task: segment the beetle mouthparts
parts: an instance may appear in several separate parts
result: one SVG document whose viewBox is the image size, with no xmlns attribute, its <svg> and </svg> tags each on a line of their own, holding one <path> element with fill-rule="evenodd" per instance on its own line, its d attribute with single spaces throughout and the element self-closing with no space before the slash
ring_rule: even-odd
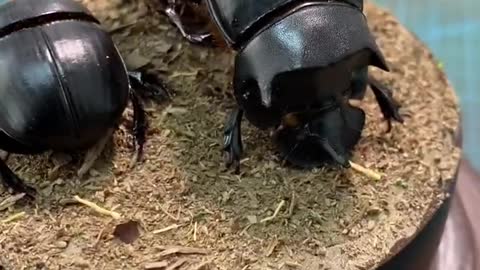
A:
<svg viewBox="0 0 480 270">
<path fill-rule="evenodd" d="M 349 159 L 350 152 L 360 138 L 365 122 L 365 115 L 363 110 L 351 106 L 347 103 L 339 107 L 337 102 L 336 106 L 332 105 L 319 108 L 313 108 L 303 113 L 289 113 L 285 114 L 280 125 L 275 131 L 273 138 L 281 153 L 282 158 L 295 166 L 306 168 L 311 168 L 323 165 L 329 163 L 339 164 L 343 167 L 348 168 L 350 164 Z"/>
<path fill-rule="evenodd" d="M 334 161 L 346 168 L 350 168 L 350 164 L 348 158 L 343 154 L 341 152 L 346 152 L 345 150 L 340 152 L 336 150 L 334 148 L 331 142 L 326 138 L 319 137 L 318 135 L 312 135 L 310 136 L 314 137 L 316 142 L 331 156 Z"/>
<path fill-rule="evenodd" d="M 300 120 L 296 114 L 294 113 L 288 113 L 290 114 L 286 114 L 282 119 L 280 127 L 291 128 L 296 127 L 300 125 Z"/>
</svg>

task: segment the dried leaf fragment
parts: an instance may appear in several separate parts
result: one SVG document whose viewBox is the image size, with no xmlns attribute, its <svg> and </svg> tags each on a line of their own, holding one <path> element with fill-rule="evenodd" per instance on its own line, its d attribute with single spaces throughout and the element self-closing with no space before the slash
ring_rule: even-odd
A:
<svg viewBox="0 0 480 270">
<path fill-rule="evenodd" d="M 382 179 L 382 175 L 374 171 L 364 167 L 360 165 L 353 162 L 350 162 L 351 168 L 356 171 L 363 174 L 368 177 L 374 180 L 378 181 Z"/>
<path fill-rule="evenodd" d="M 184 258 L 182 259 L 181 259 L 172 264 L 165 269 L 166 270 L 174 270 L 180 267 L 188 261 L 188 260 Z"/>
<path fill-rule="evenodd" d="M 302 266 L 302 265 L 296 262 L 289 261 L 285 261 L 287 262 L 282 263 L 280 267 L 279 267 L 280 269 L 289 268 L 301 268 Z"/>
<path fill-rule="evenodd" d="M 164 261 L 159 261 L 161 262 L 154 262 L 145 264 L 145 267 L 143 268 L 150 270 L 155 270 L 164 268 L 168 266 L 168 262 Z"/>
<path fill-rule="evenodd" d="M 10 216 L 5 219 L 4 219 L 0 222 L 3 223 L 3 224 L 11 222 L 21 218 L 25 216 L 26 214 L 25 212 L 21 212 Z"/>
<path fill-rule="evenodd" d="M 173 79 L 179 77 L 186 77 L 197 76 L 198 74 L 198 70 L 194 70 L 196 71 L 186 72 L 181 72 L 175 71 L 171 76 L 170 74 L 169 79 Z"/>
<path fill-rule="evenodd" d="M 275 249 L 279 244 L 279 241 L 276 239 L 274 239 L 274 240 L 269 246 L 267 250 L 265 255 L 266 257 L 270 257 L 273 253 Z"/>
<path fill-rule="evenodd" d="M 188 269 L 190 270 L 204 270 L 209 269 L 209 267 L 212 262 L 212 260 L 207 260 L 209 261 L 205 261 L 193 266 Z"/>
<path fill-rule="evenodd" d="M 91 208 L 98 213 L 105 215 L 108 215 L 114 218 L 115 219 L 120 219 L 121 217 L 121 215 L 120 214 L 106 209 L 101 207 L 94 203 L 83 199 L 76 195 L 75 194 L 74 198 L 76 201 L 87 206 Z"/>
<path fill-rule="evenodd" d="M 14 204 L 25 196 L 25 193 L 21 193 L 16 195 L 10 196 L 0 203 L 0 211 L 2 211 L 14 205 L 16 205 Z"/>
<path fill-rule="evenodd" d="M 274 214 L 272 216 L 268 217 L 265 218 L 260 221 L 260 223 L 264 223 L 272 220 L 276 218 L 279 213 L 281 209 L 285 204 L 285 200 L 282 200 L 279 204 L 274 212 Z"/>
<path fill-rule="evenodd" d="M 172 230 L 176 229 L 182 226 L 183 225 L 173 224 L 171 225 L 161 229 L 156 230 L 151 233 L 156 234 L 158 234 L 166 232 Z"/>
<path fill-rule="evenodd" d="M 171 246 L 169 247 L 164 247 L 164 250 L 160 253 L 158 255 L 160 258 L 163 257 L 174 254 L 204 254 L 202 255 L 208 254 L 208 250 L 199 248 L 188 247 L 176 246 Z"/>
</svg>

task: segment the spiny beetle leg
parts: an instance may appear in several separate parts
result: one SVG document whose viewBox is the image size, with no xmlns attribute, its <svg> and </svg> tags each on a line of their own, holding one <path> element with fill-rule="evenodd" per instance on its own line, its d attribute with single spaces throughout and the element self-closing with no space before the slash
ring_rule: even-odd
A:
<svg viewBox="0 0 480 270">
<path fill-rule="evenodd" d="M 197 44 L 207 44 L 212 43 L 210 39 L 212 35 L 209 33 L 202 33 L 204 34 L 197 33 L 193 33 L 188 31 L 181 17 L 183 12 L 181 11 L 187 6 L 185 5 L 199 4 L 201 1 L 173 0 L 168 0 L 168 4 L 164 11 L 167 16 L 172 23 L 178 28 L 184 38 L 185 38 L 192 43 Z M 180 9 L 180 11 L 176 10 Z"/>
<path fill-rule="evenodd" d="M 388 126 L 387 133 L 391 131 L 392 126 L 391 119 L 395 120 L 400 123 L 404 122 L 403 118 L 399 112 L 400 104 L 393 98 L 392 91 L 375 79 L 369 75 L 369 83 L 372 89 L 384 117 L 387 121 Z"/>
<path fill-rule="evenodd" d="M 134 116 L 134 121 L 133 134 L 135 142 L 136 158 L 136 162 L 142 158 L 143 152 L 143 147 L 145 142 L 147 125 L 146 114 L 142 103 L 135 89 L 130 88 L 130 98 L 132 103 Z"/>
<path fill-rule="evenodd" d="M 154 75 L 153 74 L 149 74 L 145 72 L 135 71 L 129 71 L 128 73 L 130 82 L 130 86 L 135 90 L 137 94 L 142 94 L 144 97 L 153 99 L 160 102 L 170 99 L 170 91 L 164 82 Z"/>
<path fill-rule="evenodd" d="M 84 160 L 81 166 L 77 171 L 77 175 L 81 178 L 92 168 L 95 162 L 100 156 L 105 148 L 106 145 L 108 141 L 111 137 L 113 133 L 113 129 L 109 129 L 106 133 L 94 146 L 89 149 L 88 150 L 85 155 Z"/>
<path fill-rule="evenodd" d="M 243 147 L 241 135 L 241 123 L 243 115 L 243 110 L 237 108 L 230 114 L 224 130 L 224 135 L 223 150 L 226 154 L 226 167 L 229 168 L 233 165 L 235 166 L 235 173 L 240 173 L 240 159 L 243 152 Z"/>
<path fill-rule="evenodd" d="M 25 184 L 23 180 L 20 178 L 12 171 L 10 169 L 3 160 L 0 159 L 0 177 L 3 184 L 7 189 L 10 188 L 15 192 L 20 193 L 25 193 L 26 196 L 31 199 L 34 199 L 36 194 L 37 193 L 35 189 Z"/>
<path fill-rule="evenodd" d="M 158 79 L 155 75 L 137 71 L 130 71 L 128 72 L 130 83 L 130 90 L 129 95 L 132 103 L 134 115 L 134 121 L 133 134 L 135 142 L 136 156 L 135 161 L 139 161 L 142 157 L 143 153 L 143 146 L 145 142 L 147 125 L 146 114 L 142 103 L 140 97 L 141 94 L 148 98 L 152 98 L 158 101 L 170 100 L 169 90 L 162 80 Z"/>
</svg>

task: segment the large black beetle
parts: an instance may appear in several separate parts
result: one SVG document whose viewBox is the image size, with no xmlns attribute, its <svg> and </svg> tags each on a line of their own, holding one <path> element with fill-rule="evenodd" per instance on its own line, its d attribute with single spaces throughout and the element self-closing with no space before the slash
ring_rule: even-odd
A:
<svg viewBox="0 0 480 270">
<path fill-rule="evenodd" d="M 360 138 L 365 122 L 365 113 L 360 109 L 349 104 L 350 99 L 363 100 L 368 84 L 372 88 L 384 116 L 388 122 L 388 132 L 391 127 L 391 119 L 403 122 L 399 109 L 400 105 L 393 99 L 391 91 L 369 76 L 367 68 L 371 65 L 389 72 L 386 62 L 369 29 L 363 11 L 363 0 L 325 0 L 311 1 L 289 0 L 161 0 L 160 8 L 181 31 L 183 36 L 193 43 L 204 44 L 218 44 L 219 39 L 236 52 L 235 67 L 233 82 L 234 94 L 238 104 L 227 123 L 224 136 L 224 150 L 228 153 L 227 167 L 235 163 L 238 172 L 238 164 L 242 151 L 240 123 L 243 116 L 260 129 L 273 128 L 276 140 L 285 159 L 294 164 L 306 167 L 316 166 L 326 161 L 334 161 L 346 167 L 351 166 L 348 160 L 351 151 Z M 207 20 L 207 26 L 214 26 L 213 31 L 198 32 L 187 29 L 199 20 L 188 20 L 196 12 Z"/>
<path fill-rule="evenodd" d="M 10 153 L 29 154 L 37 154 L 49 150 L 67 152 L 85 149 L 92 149 L 102 143 L 99 147 L 103 149 L 105 140 L 117 125 L 130 98 L 134 111 L 134 127 L 133 131 L 136 143 L 136 152 L 140 158 L 145 137 L 146 117 L 139 97 L 148 95 L 164 99 L 166 92 L 163 83 L 153 75 L 140 72 L 127 71 L 120 54 L 108 33 L 102 29 L 98 20 L 82 5 L 72 0 L 14 0 L 0 6 L 0 149 Z M 32 197 L 35 193 L 35 189 L 26 185 L 0 158 L 0 178 L 5 186 L 17 192 L 23 192 Z"/>
</svg>

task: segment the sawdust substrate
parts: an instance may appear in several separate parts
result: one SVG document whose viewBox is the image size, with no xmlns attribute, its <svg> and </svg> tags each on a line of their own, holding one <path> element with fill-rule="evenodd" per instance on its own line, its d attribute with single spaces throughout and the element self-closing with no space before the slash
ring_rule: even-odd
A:
<svg viewBox="0 0 480 270">
<path fill-rule="evenodd" d="M 362 106 L 367 112 L 366 130 L 355 152 L 354 161 L 388 176 L 376 182 L 352 171 L 341 171 L 329 168 L 303 171 L 281 166 L 267 136 L 244 121 L 245 160 L 242 165 L 243 175 L 237 176 L 224 169 L 220 148 L 223 124 L 234 103 L 229 89 L 233 62 L 232 53 L 192 46 L 160 15 L 146 14 L 145 2 L 137 1 L 106 1 L 90 0 L 85 2 L 107 29 L 118 29 L 112 34 L 130 67 L 134 68 L 149 63 L 174 90 L 172 102 L 163 104 L 147 103 L 150 125 L 145 153 L 146 161 L 132 168 L 128 168 L 132 155 L 131 139 L 127 127 L 132 124 L 130 119 L 116 133 L 110 146 L 86 179 L 78 179 L 75 174 L 80 162 L 77 158 L 56 172 L 52 171 L 54 164 L 48 154 L 36 157 L 14 156 L 8 163 L 19 174 L 42 191 L 39 200 L 34 207 L 20 203 L 0 212 L 0 220 L 25 210 L 25 217 L 0 226 L 0 264 L 7 269 L 143 269 L 150 262 L 173 265 L 179 259 L 186 259 L 177 269 L 278 269 L 291 267 L 301 269 L 371 269 L 397 249 L 396 243 L 413 235 L 421 225 L 425 215 L 431 213 L 443 198 L 442 189 L 453 175 L 458 157 L 458 150 L 452 145 L 452 132 L 458 121 L 457 102 L 453 90 L 429 50 L 388 13 L 367 3 L 366 10 L 370 25 L 392 69 L 392 73 L 383 73 L 372 68 L 372 73 L 395 90 L 394 96 L 403 104 L 403 114 L 409 114 L 404 125 L 395 124 L 391 134 L 385 134 L 385 123 L 370 92 Z M 132 244 L 126 244 L 113 237 L 114 226 L 129 219 L 140 223 L 140 237 Z M 87 207 L 69 203 L 76 194 L 123 215 L 123 221 L 97 214 Z M 208 254 L 165 255 L 160 252 L 173 246 L 203 248 Z M 261 219 L 270 216 L 282 199 L 286 202 L 276 219 L 260 224 Z M 157 235 L 151 232 L 167 227 L 171 229 Z M 0 200 L 9 196 L 4 191 Z"/>
</svg>

